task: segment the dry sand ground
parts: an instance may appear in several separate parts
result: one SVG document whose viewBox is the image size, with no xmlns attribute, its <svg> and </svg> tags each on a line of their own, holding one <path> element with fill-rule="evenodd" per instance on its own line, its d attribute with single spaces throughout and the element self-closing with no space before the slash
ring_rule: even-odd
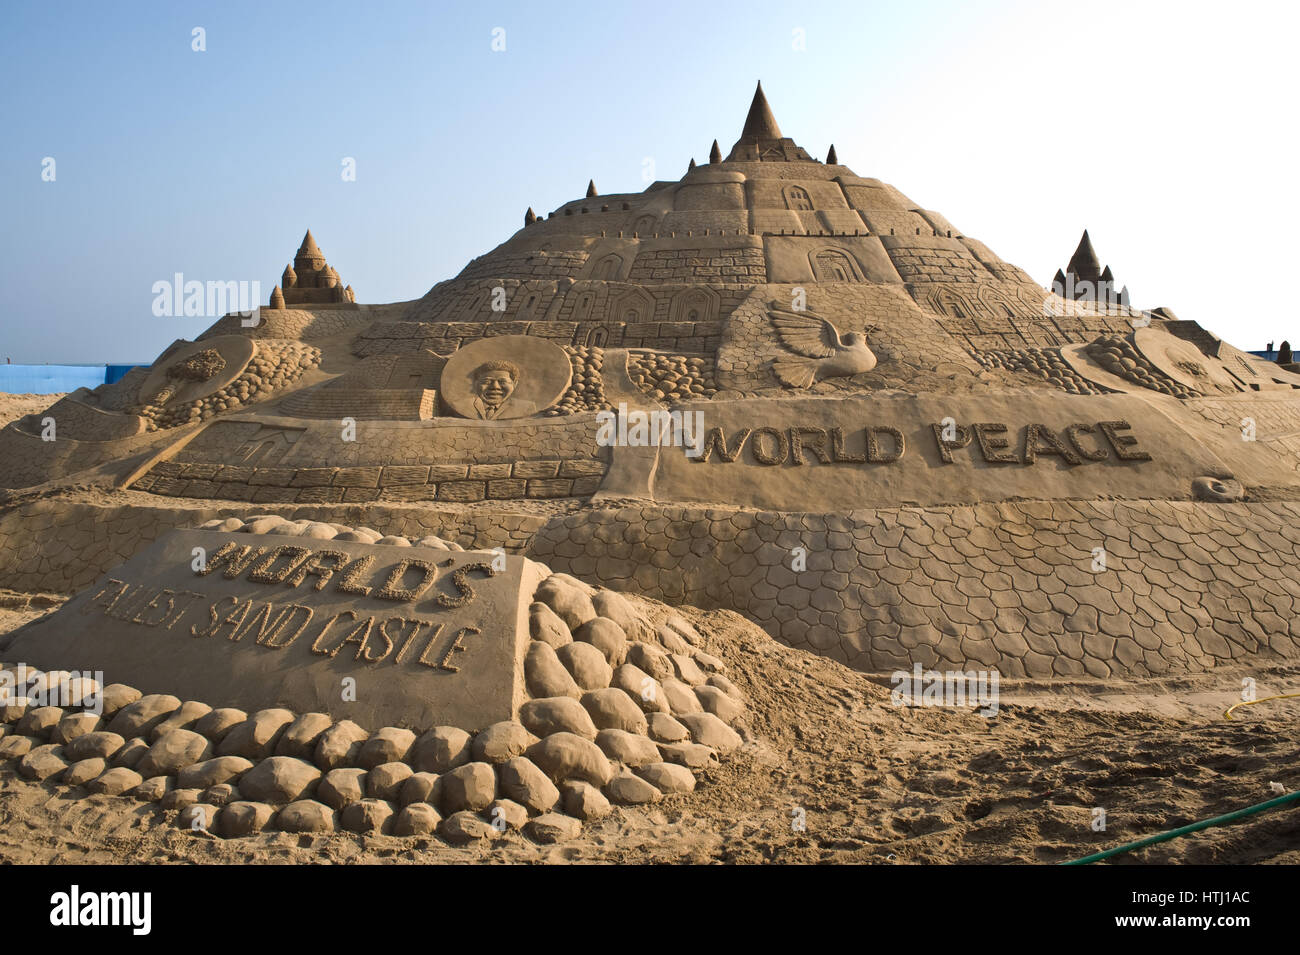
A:
<svg viewBox="0 0 1300 955">
<path fill-rule="evenodd" d="M 63 396 L 62 394 L 6 394 L 0 393 L 0 427 L 25 415 L 43 411 Z"/>
<path fill-rule="evenodd" d="M 0 861 L 31 863 L 203 862 L 376 863 L 486 862 L 751 863 L 1054 863 L 1271 798 L 1270 782 L 1300 788 L 1299 700 L 1268 702 L 1239 710 L 1236 721 L 1222 719 L 1246 671 L 1136 685 L 1076 684 L 1069 688 L 1003 688 L 1001 712 L 993 719 L 953 709 L 893 707 L 888 688 L 834 662 L 781 646 L 734 613 L 687 613 L 751 701 L 745 746 L 690 794 L 671 797 L 654 808 L 618 809 L 567 844 L 541 848 L 512 832 L 492 845 L 455 849 L 436 839 L 270 834 L 232 841 L 177 830 L 174 814 L 122 797 L 106 797 L 22 780 L 10 764 L 0 769 Z M 1281 809 L 1121 857 L 1125 863 L 1300 863 L 1300 808 Z M 1254 673 L 1262 696 L 1300 687 L 1300 665 Z M 1096 834 L 1089 826 L 1093 806 L 1107 808 L 1108 831 Z M 38 611 L 10 609 L 0 624 L 10 628 Z M 807 831 L 792 831 L 792 810 L 806 811 Z"/>
</svg>

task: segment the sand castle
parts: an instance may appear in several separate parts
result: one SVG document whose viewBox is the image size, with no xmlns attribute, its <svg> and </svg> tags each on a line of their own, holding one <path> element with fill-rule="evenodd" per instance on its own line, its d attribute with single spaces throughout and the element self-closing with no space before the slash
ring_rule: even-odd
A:
<svg viewBox="0 0 1300 955">
<path fill-rule="evenodd" d="M 760 86 L 732 150 L 636 193 L 586 194 L 540 217 L 529 207 L 519 231 L 414 302 L 359 305 L 308 235 L 256 322 L 232 315 L 115 384 L 77 393 L 0 431 L 0 483 L 11 490 L 0 523 L 0 577 L 10 588 L 78 595 L 57 614 L 16 634 L 3 655 L 51 670 L 94 667 L 119 684 L 116 714 L 79 746 L 74 715 L 24 710 L 0 753 L 29 761 L 33 776 L 102 770 L 116 792 L 140 786 L 197 807 L 209 787 L 236 784 L 242 797 L 220 826 L 382 829 L 479 833 L 499 798 L 525 807 L 518 823 L 554 839 L 607 798 L 633 805 L 694 786 L 692 774 L 742 745 L 745 705 L 702 635 L 669 607 L 736 611 L 780 641 L 873 674 L 914 667 L 996 671 L 1005 679 L 1109 679 L 1195 672 L 1234 662 L 1300 656 L 1300 373 L 1246 353 L 1165 308 L 1133 309 L 1085 237 L 1051 290 L 936 213 L 840 163 L 833 146 L 823 163 L 782 133 Z M 339 699 L 341 679 L 372 687 L 388 673 L 385 693 Z M 379 796 L 360 796 L 359 775 L 380 770 Z M 91 500 L 59 493 L 72 485 L 113 491 Z"/>
</svg>

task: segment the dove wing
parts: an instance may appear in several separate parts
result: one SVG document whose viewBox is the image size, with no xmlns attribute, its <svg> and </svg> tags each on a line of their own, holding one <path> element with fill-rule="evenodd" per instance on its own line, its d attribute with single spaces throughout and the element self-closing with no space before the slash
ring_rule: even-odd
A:
<svg viewBox="0 0 1300 955">
<path fill-rule="evenodd" d="M 842 346 L 838 331 L 832 323 L 825 319 L 789 313 L 774 313 L 770 314 L 771 320 L 783 344 L 792 351 L 809 358 L 825 358 L 834 355 Z"/>
</svg>

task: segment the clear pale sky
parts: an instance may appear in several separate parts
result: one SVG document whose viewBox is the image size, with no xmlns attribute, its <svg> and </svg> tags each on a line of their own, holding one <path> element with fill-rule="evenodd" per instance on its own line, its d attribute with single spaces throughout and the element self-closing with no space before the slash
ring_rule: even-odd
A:
<svg viewBox="0 0 1300 955">
<path fill-rule="evenodd" d="M 842 164 L 892 184 L 1046 284 L 1072 253 L 1084 227 L 1138 307 L 1168 306 L 1246 348 L 1300 335 L 1290 284 L 1297 257 L 1297 6 L 1279 3 L 1008 2 L 622 3 L 322 3 L 5 3 L 0 11 L 0 357 L 19 362 L 147 362 L 175 338 L 194 338 L 211 320 L 154 317 L 152 285 L 177 273 L 202 281 L 260 280 L 265 299 L 307 228 L 362 303 L 414 299 L 514 233 L 530 205 L 541 215 L 582 194 L 590 177 L 604 193 L 642 190 L 643 161 L 652 157 L 659 179 L 676 179 L 718 139 L 725 153 L 738 135 L 758 78 L 784 132 L 820 159 L 833 141 Z M 356 159 L 356 182 L 341 179 L 343 157 Z M 56 181 L 41 181 L 43 158 L 56 159 Z M 194 27 L 206 30 L 206 52 L 191 50 Z M 491 49 L 497 27 L 505 29 L 505 51 Z"/>
</svg>

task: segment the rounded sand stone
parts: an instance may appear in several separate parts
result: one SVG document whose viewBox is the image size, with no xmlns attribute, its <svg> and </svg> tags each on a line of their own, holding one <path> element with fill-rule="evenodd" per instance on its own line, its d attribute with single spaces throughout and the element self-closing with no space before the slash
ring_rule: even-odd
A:
<svg viewBox="0 0 1300 955">
<path fill-rule="evenodd" d="M 163 810 L 174 811 L 182 810 L 199 802 L 203 791 L 196 789 L 190 789 L 172 788 L 165 793 L 158 803 Z"/>
<path fill-rule="evenodd" d="M 520 756 L 508 760 L 497 767 L 498 788 L 505 797 L 535 813 L 546 812 L 553 808 L 559 800 L 559 790 L 545 773 L 528 758 Z"/>
<path fill-rule="evenodd" d="M 46 744 L 32 748 L 19 762 L 18 771 L 24 778 L 40 781 L 48 780 L 54 782 L 68 769 L 68 763 L 64 756 L 62 744 Z"/>
<path fill-rule="evenodd" d="M 316 748 L 320 738 L 333 722 L 329 716 L 323 713 L 305 713 L 299 715 L 285 730 L 275 747 L 275 755 L 292 757 L 309 761 L 313 760 Z"/>
<path fill-rule="evenodd" d="M 621 665 L 626 652 L 628 640 L 622 628 L 614 621 L 604 617 L 597 616 L 574 632 L 574 639 L 588 643 L 601 651 L 611 668 Z"/>
<path fill-rule="evenodd" d="M 471 811 L 458 811 L 443 819 L 439 827 L 439 833 L 444 839 L 453 844 L 461 845 L 476 841 L 496 839 L 500 834 L 492 825 Z"/>
<path fill-rule="evenodd" d="M 633 767 L 660 761 L 661 757 L 657 745 L 646 736 L 627 732 L 620 729 L 604 729 L 597 735 L 596 742 L 604 754 L 614 761 Z"/>
<path fill-rule="evenodd" d="M 674 678 L 670 678 L 662 681 L 663 692 L 673 715 L 679 718 L 686 714 L 699 713 L 703 712 L 703 708 L 693 690 L 690 686 Z"/>
<path fill-rule="evenodd" d="M 593 606 L 599 617 L 607 618 L 617 624 L 628 639 L 642 639 L 643 635 L 649 632 L 649 624 L 632 606 L 630 602 L 620 593 L 606 589 L 600 589 L 592 597 Z"/>
<path fill-rule="evenodd" d="M 648 728 L 645 716 L 633 698 L 620 689 L 611 687 L 590 691 L 584 694 L 580 700 L 598 730 L 611 729 L 624 730 L 631 733 L 644 734 Z"/>
<path fill-rule="evenodd" d="M 262 760 L 271 756 L 283 732 L 295 720 L 295 714 L 286 709 L 271 708 L 257 711 L 242 723 L 232 729 L 222 740 L 217 749 L 218 755 L 242 756 L 254 761 Z"/>
<path fill-rule="evenodd" d="M 467 763 L 441 775 L 437 789 L 440 809 L 449 816 L 463 811 L 478 812 L 486 808 L 496 797 L 496 774 L 492 766 L 486 763 Z"/>
<path fill-rule="evenodd" d="M 613 802 L 625 805 L 639 805 L 659 801 L 662 797 L 661 792 L 648 782 L 630 773 L 624 772 L 611 779 L 603 788 L 605 795 Z"/>
<path fill-rule="evenodd" d="M 545 603 L 535 602 L 530 605 L 530 634 L 533 639 L 547 644 L 556 649 L 572 642 L 572 635 L 567 625 Z"/>
<path fill-rule="evenodd" d="M 729 753 L 739 747 L 742 742 L 741 737 L 716 716 L 710 713 L 701 712 L 679 715 L 678 719 L 689 729 L 693 742 L 712 748 L 723 754 Z"/>
<path fill-rule="evenodd" d="M 413 774 L 405 779 L 401 786 L 399 802 L 404 806 L 420 802 L 430 803 L 436 805 L 438 801 L 438 781 L 440 777 L 433 773 L 422 772 Z"/>
<path fill-rule="evenodd" d="M 404 784 L 413 774 L 412 768 L 404 762 L 392 761 L 377 766 L 369 770 L 366 777 L 365 786 L 367 796 L 376 799 L 391 801 L 397 801 Z"/>
<path fill-rule="evenodd" d="M 101 729 L 104 723 L 102 717 L 90 712 L 66 714 L 61 720 L 51 735 L 51 741 L 67 744 L 78 738 Z"/>
<path fill-rule="evenodd" d="M 526 756 L 556 783 L 574 777 L 602 787 L 612 775 L 609 760 L 593 741 L 571 733 L 557 733 L 543 739 L 528 750 Z"/>
<path fill-rule="evenodd" d="M 175 823 L 178 828 L 195 832 L 212 832 L 218 811 L 218 807 L 201 803 L 195 803 L 184 808 L 178 815 Z"/>
<path fill-rule="evenodd" d="M 349 831 L 362 834 L 371 834 L 382 833 L 389 824 L 395 810 L 389 802 L 375 798 L 366 798 L 346 805 L 337 815 L 340 827 Z"/>
<path fill-rule="evenodd" d="M 648 727 L 648 735 L 658 743 L 675 743 L 689 740 L 689 730 L 677 719 L 666 713 L 650 713 L 647 719 Z"/>
<path fill-rule="evenodd" d="M 474 737 L 471 749 L 474 760 L 496 764 L 523 754 L 527 748 L 537 742 L 538 738 L 531 733 L 520 723 L 513 721 L 503 721 L 491 725 Z"/>
<path fill-rule="evenodd" d="M 415 733 L 406 728 L 387 726 L 377 731 L 366 740 L 359 753 L 357 763 L 360 768 L 370 769 L 383 764 L 404 760 L 416 741 Z"/>
<path fill-rule="evenodd" d="M 325 771 L 355 763 L 368 733 L 355 723 L 349 720 L 343 720 L 330 727 L 321 735 L 315 748 L 314 761 L 319 768 Z"/>
<path fill-rule="evenodd" d="M 684 766 L 663 762 L 655 762 L 635 768 L 635 772 L 662 793 L 686 793 L 693 792 L 696 786 L 696 780 L 692 772 Z"/>
<path fill-rule="evenodd" d="M 644 642 L 633 642 L 628 645 L 625 656 L 625 662 L 633 665 L 660 682 L 675 677 L 675 671 L 672 665 L 669 655 L 662 650 Z"/>
<path fill-rule="evenodd" d="M 134 789 L 140 785 L 143 781 L 142 777 L 133 770 L 123 767 L 116 767 L 87 783 L 86 787 L 90 792 L 109 795 L 118 795 Z"/>
<path fill-rule="evenodd" d="M 298 833 L 328 833 L 334 831 L 335 813 L 331 808 L 314 800 L 299 800 L 282 807 L 274 818 L 274 826 L 283 832 Z"/>
<path fill-rule="evenodd" d="M 696 686 L 695 694 L 705 712 L 715 715 L 725 723 L 731 724 L 742 715 L 742 708 L 737 702 L 721 689 L 715 686 Z"/>
<path fill-rule="evenodd" d="M 351 803 L 361 801 L 366 795 L 365 781 L 368 771 L 352 767 L 341 767 L 326 773 L 317 786 L 315 799 L 337 810 Z"/>
<path fill-rule="evenodd" d="M 195 701 L 186 701 L 178 709 L 144 735 L 151 742 L 155 742 L 165 733 L 173 729 L 182 729 L 193 730 L 198 720 L 210 713 L 212 709 L 209 705 Z"/>
<path fill-rule="evenodd" d="M 557 656 L 581 689 L 586 690 L 608 687 L 614 672 L 602 652 L 591 644 L 576 641 L 557 650 Z"/>
<path fill-rule="evenodd" d="M 116 766 L 128 768 L 134 768 L 148 751 L 150 745 L 142 738 L 136 737 L 125 742 L 109 760 Z"/>
<path fill-rule="evenodd" d="M 237 787 L 230 783 L 222 783 L 207 788 L 201 791 L 199 801 L 210 805 L 223 806 L 232 802 L 239 801 L 242 795 Z"/>
<path fill-rule="evenodd" d="M 659 748 L 664 761 L 684 766 L 693 770 L 715 767 L 718 761 L 716 752 L 707 746 L 691 742 L 659 744 Z"/>
<path fill-rule="evenodd" d="M 581 833 L 581 823 L 578 819 L 558 813 L 546 813 L 529 821 L 526 827 L 526 834 L 535 841 L 542 844 L 554 844 L 575 839 Z"/>
<path fill-rule="evenodd" d="M 439 726 L 431 729 L 419 738 L 412 750 L 411 763 L 417 771 L 441 774 L 469 762 L 472 750 L 471 743 L 472 739 L 471 735 L 458 727 L 448 726 Z"/>
<path fill-rule="evenodd" d="M 524 663 L 526 688 L 532 697 L 543 698 L 567 696 L 577 698 L 582 692 L 551 646 L 546 643 L 533 640 L 526 651 Z"/>
<path fill-rule="evenodd" d="M 290 757 L 270 757 L 257 764 L 240 778 L 239 785 L 241 792 L 251 801 L 264 802 L 275 804 L 291 803 L 310 795 L 321 775 L 320 770 L 311 763 Z"/>
<path fill-rule="evenodd" d="M 275 808 L 268 804 L 241 800 L 226 804 L 217 815 L 216 831 L 222 836 L 229 838 L 251 835 L 261 832 L 270 822 L 275 813 Z"/>
<path fill-rule="evenodd" d="M 126 738 L 147 736 L 148 732 L 181 707 L 181 702 L 177 697 L 164 694 L 150 694 L 124 706 L 111 720 L 108 729 Z"/>
<path fill-rule="evenodd" d="M 561 576 L 554 574 L 539 585 L 535 594 L 535 599 L 551 608 L 571 632 L 596 616 L 596 612 L 590 596 Z"/>
<path fill-rule="evenodd" d="M 77 760 L 92 758 L 111 758 L 124 747 L 126 742 L 120 735 L 102 730 L 97 730 L 76 737 L 65 744 L 65 751 L 70 759 Z"/>
<path fill-rule="evenodd" d="M 611 812 L 611 805 L 599 788 L 581 780 L 566 780 L 562 785 L 562 802 L 565 814 L 583 820 L 599 819 Z"/>
<path fill-rule="evenodd" d="M 690 647 L 682 637 L 672 629 L 665 626 L 661 626 L 656 629 L 654 637 L 661 646 L 670 653 L 689 653 Z"/>
<path fill-rule="evenodd" d="M 232 782 L 254 767 L 253 763 L 244 757 L 222 756 L 203 761 L 181 769 L 177 774 L 177 788 L 207 789 L 212 786 L 227 782 Z"/>
<path fill-rule="evenodd" d="M 527 822 L 529 817 L 529 811 L 523 806 L 509 799 L 497 799 L 483 812 L 487 819 L 499 832 L 520 830 Z"/>
<path fill-rule="evenodd" d="M 160 736 L 136 765 L 136 769 L 146 778 L 158 775 L 170 775 L 186 767 L 210 758 L 212 754 L 212 742 L 205 737 L 187 729 L 173 729 Z"/>
<path fill-rule="evenodd" d="M 43 706 L 27 710 L 17 724 L 15 730 L 19 734 L 43 740 L 48 739 L 51 733 L 59 723 L 65 714 L 63 708 L 52 706 Z"/>
<path fill-rule="evenodd" d="M 417 802 L 405 806 L 397 816 L 392 827 L 392 835 L 397 836 L 406 836 L 427 835 L 436 831 L 442 818 L 433 806 L 423 802 Z"/>
<path fill-rule="evenodd" d="M 551 698 L 531 700 L 524 703 L 519 710 L 520 720 L 527 729 L 538 737 L 544 737 L 557 733 L 573 733 L 588 739 L 595 739 L 597 729 L 586 709 L 579 701 L 568 697 Z"/>
<path fill-rule="evenodd" d="M 707 676 L 699 667 L 691 657 L 684 654 L 671 654 L 670 656 L 677 678 L 689 686 L 694 687 L 704 685 L 707 680 Z"/>
<path fill-rule="evenodd" d="M 215 709 L 196 721 L 192 729 L 210 739 L 215 743 L 220 743 L 229 732 L 248 718 L 247 713 L 239 709 L 226 707 Z"/>
<path fill-rule="evenodd" d="M 98 777 L 108 770 L 107 760 L 103 758 L 89 758 L 72 763 L 64 774 L 62 781 L 65 786 L 80 786 Z"/>
<path fill-rule="evenodd" d="M 131 795 L 136 799 L 142 802 L 158 803 L 171 791 L 175 788 L 175 780 L 169 776 L 157 776 L 144 780 L 131 791 Z"/>
<path fill-rule="evenodd" d="M 141 699 L 142 693 L 138 689 L 119 683 L 115 683 L 104 687 L 102 694 L 102 716 L 107 720 L 112 718 L 124 707 Z"/>
<path fill-rule="evenodd" d="M 669 709 L 669 705 L 663 693 L 662 687 L 659 682 L 635 665 L 623 664 L 614 671 L 611 685 L 625 692 L 641 710 L 647 713 L 662 712 L 666 713 Z"/>
</svg>

